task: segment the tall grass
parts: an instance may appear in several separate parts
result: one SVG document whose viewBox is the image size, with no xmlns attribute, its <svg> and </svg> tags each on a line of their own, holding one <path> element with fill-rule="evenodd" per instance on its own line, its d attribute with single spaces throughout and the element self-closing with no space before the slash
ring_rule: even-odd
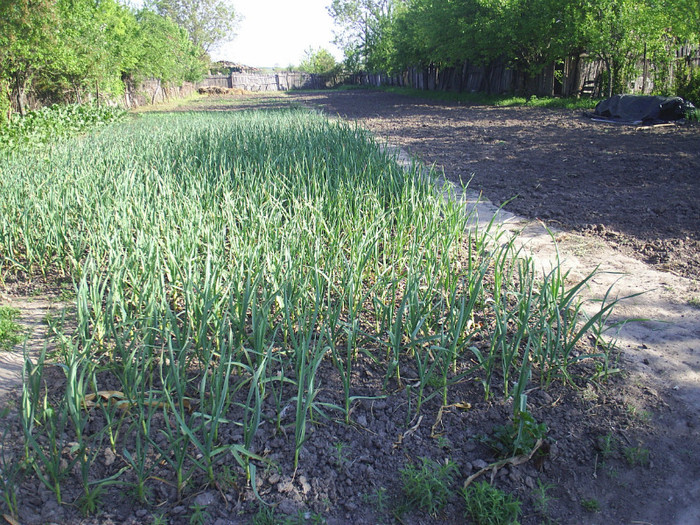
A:
<svg viewBox="0 0 700 525">
<path fill-rule="evenodd" d="M 61 459 L 62 441 L 70 438 L 80 452 L 67 463 L 89 467 L 89 450 L 104 442 L 122 452 L 128 472 L 115 471 L 101 480 L 85 478 L 84 506 L 90 511 L 102 485 L 120 481 L 135 489 L 138 499 L 147 502 L 157 465 L 166 465 L 178 497 L 194 479 L 216 484 L 223 457 L 231 457 L 244 469 L 255 490 L 255 469 L 262 461 L 256 434 L 266 420 L 280 430 L 292 426 L 296 468 L 310 425 L 327 417 L 351 421 L 351 403 L 359 397 L 353 368 L 361 355 L 384 368 L 385 390 L 372 393 L 377 397 L 402 386 L 405 374 L 410 374 L 409 404 L 417 415 L 430 398 L 450 402 L 450 390 L 465 378 L 481 379 L 488 398 L 496 385 L 523 411 L 526 385 L 535 373 L 545 385 L 558 378 L 564 380 L 581 335 L 575 328 L 580 285 L 567 292 L 561 273 L 538 277 L 530 261 L 518 258 L 512 242 L 493 246 L 485 232 L 467 229 L 471 219 L 461 202 L 444 196 L 417 166 L 405 171 L 363 131 L 298 109 L 261 113 L 148 115 L 135 122 L 116 126 L 86 140 L 71 140 L 29 156 L 4 152 L 0 192 L 0 275 L 70 275 L 76 286 L 77 330 L 69 338 L 62 360 L 68 386 L 64 394 L 47 397 L 42 378 L 43 361 L 27 361 L 23 413 L 27 457 L 42 480 L 60 499 L 62 482 L 69 473 Z M 120 409 L 105 401 L 90 409 L 101 413 L 102 429 L 85 426 L 86 398 L 105 390 L 118 391 Z M 343 387 L 332 402 L 319 396 L 333 372 Z M 137 437 L 125 444 L 122 436 L 127 430 Z"/>
</svg>

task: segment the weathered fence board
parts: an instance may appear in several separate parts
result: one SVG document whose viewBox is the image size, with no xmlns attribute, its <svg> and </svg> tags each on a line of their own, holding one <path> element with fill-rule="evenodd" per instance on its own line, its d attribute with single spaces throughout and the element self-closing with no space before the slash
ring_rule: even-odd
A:
<svg viewBox="0 0 700 525">
<path fill-rule="evenodd" d="M 323 89 L 337 84 L 338 80 L 333 77 L 295 72 L 281 72 L 279 73 L 232 73 L 228 75 L 210 75 L 197 84 L 197 87 L 217 87 L 236 88 L 253 92 L 276 91 L 284 91 L 296 89 Z"/>
<path fill-rule="evenodd" d="M 459 67 L 438 68 L 433 66 L 422 68 L 408 68 L 402 73 L 393 75 L 379 74 L 360 74 L 352 75 L 347 78 L 347 83 L 373 86 L 392 85 L 409 87 L 424 90 L 437 90 L 464 92 L 480 92 L 490 94 L 525 93 L 540 96 L 576 96 L 582 93 L 583 88 L 593 86 L 592 96 L 603 96 L 603 79 L 605 75 L 605 68 L 602 62 L 586 55 L 582 55 L 569 58 L 561 63 L 545 66 L 539 74 L 532 76 L 509 67 L 505 64 L 497 61 L 487 65 L 479 65 L 465 62 Z M 655 79 L 667 80 L 674 78 L 674 63 L 669 64 L 662 74 L 650 61 L 640 61 L 635 68 L 640 72 L 628 85 L 628 91 L 632 93 L 650 93 L 665 86 L 655 86 Z M 677 52 L 677 61 L 683 60 L 689 68 L 700 68 L 700 51 L 697 47 L 685 46 Z"/>
</svg>

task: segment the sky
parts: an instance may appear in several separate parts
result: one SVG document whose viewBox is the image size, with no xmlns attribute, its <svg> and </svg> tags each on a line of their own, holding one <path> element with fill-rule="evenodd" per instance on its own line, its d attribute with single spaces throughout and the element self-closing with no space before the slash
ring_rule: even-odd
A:
<svg viewBox="0 0 700 525">
<path fill-rule="evenodd" d="M 333 19 L 327 13 L 326 6 L 330 4 L 330 0 L 232 0 L 232 4 L 240 17 L 235 39 L 210 52 L 213 60 L 226 60 L 254 67 L 265 67 L 298 65 L 304 57 L 304 52 L 310 47 L 316 48 L 323 47 L 333 54 L 338 62 L 344 58 L 342 52 L 332 44 Z"/>
</svg>

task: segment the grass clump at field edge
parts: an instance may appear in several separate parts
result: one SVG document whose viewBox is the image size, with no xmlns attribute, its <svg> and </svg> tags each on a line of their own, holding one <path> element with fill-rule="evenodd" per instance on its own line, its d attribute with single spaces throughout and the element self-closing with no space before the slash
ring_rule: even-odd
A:
<svg viewBox="0 0 700 525">
<path fill-rule="evenodd" d="M 421 90 L 417 89 L 391 86 L 377 88 L 388 92 L 421 98 L 450 102 L 457 102 L 465 104 L 488 105 L 502 107 L 524 106 L 557 109 L 584 110 L 593 109 L 601 99 L 588 98 L 584 97 L 579 98 L 573 97 L 547 97 L 508 95 L 490 95 L 483 93 L 454 92 L 435 90 Z"/>
<path fill-rule="evenodd" d="M 474 229 L 461 202 L 444 198 L 430 177 L 416 168 L 405 171 L 362 130 L 300 110 L 212 114 L 146 115 L 136 121 L 111 127 L 88 141 L 66 141 L 34 154 L 4 153 L 0 193 L 0 279 L 38 274 L 71 276 L 75 283 L 76 331 L 64 334 L 55 358 L 65 374 L 65 390 L 45 396 L 46 355 L 26 362 L 22 409 L 26 461 L 37 477 L 62 503 L 67 479 L 81 488 L 75 503 L 85 514 L 99 511 L 101 494 L 111 487 L 126 485 L 142 504 L 153 504 L 156 485 L 178 500 L 205 485 L 232 485 L 231 464 L 255 487 L 256 468 L 267 465 L 257 438 L 263 425 L 293 439 L 293 469 L 314 425 L 327 418 L 350 422 L 355 401 L 405 389 L 407 426 L 431 399 L 445 405 L 461 400 L 456 392 L 465 381 L 480 383 L 484 398 L 513 397 L 514 417 L 527 411 L 527 386 L 535 380 L 544 389 L 555 380 L 569 381 L 569 366 L 584 359 L 596 359 L 601 376 L 608 372 L 608 347 L 597 347 L 588 355 L 582 337 L 611 310 L 608 304 L 581 326 L 578 294 L 585 282 L 567 288 L 560 269 L 538 277 L 531 260 L 519 258 L 512 242 L 489 242 L 498 232 Z M 371 360 L 383 377 L 381 388 L 358 395 L 355 368 L 360 358 Z M 123 459 L 95 477 L 94 468 L 106 446 Z M 332 399 L 321 397 L 322 371 L 332 370 L 339 390 Z M 406 370 L 411 372 L 410 387 L 404 383 Z"/>
<path fill-rule="evenodd" d="M 20 313 L 18 309 L 7 306 L 0 306 L 0 350 L 10 350 L 14 346 L 22 341 L 22 327 L 16 322 Z"/>
</svg>

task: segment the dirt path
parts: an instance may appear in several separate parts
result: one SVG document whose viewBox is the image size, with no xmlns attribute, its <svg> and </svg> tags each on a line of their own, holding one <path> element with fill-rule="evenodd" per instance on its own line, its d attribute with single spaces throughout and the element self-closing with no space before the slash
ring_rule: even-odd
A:
<svg viewBox="0 0 700 525">
<path fill-rule="evenodd" d="M 0 292 L 0 304 L 18 309 L 21 313 L 18 322 L 25 330 L 26 340 L 26 349 L 24 341 L 16 346 L 10 351 L 0 352 L 0 401 L 9 394 L 15 393 L 21 384 L 21 380 L 25 349 L 29 357 L 34 360 L 46 344 L 49 352 L 55 350 L 55 343 L 47 337 L 49 329 L 47 322 L 50 316 L 60 315 L 61 310 L 68 306 L 54 297 L 43 293 L 32 296 L 21 293 L 6 292 Z"/>
</svg>

